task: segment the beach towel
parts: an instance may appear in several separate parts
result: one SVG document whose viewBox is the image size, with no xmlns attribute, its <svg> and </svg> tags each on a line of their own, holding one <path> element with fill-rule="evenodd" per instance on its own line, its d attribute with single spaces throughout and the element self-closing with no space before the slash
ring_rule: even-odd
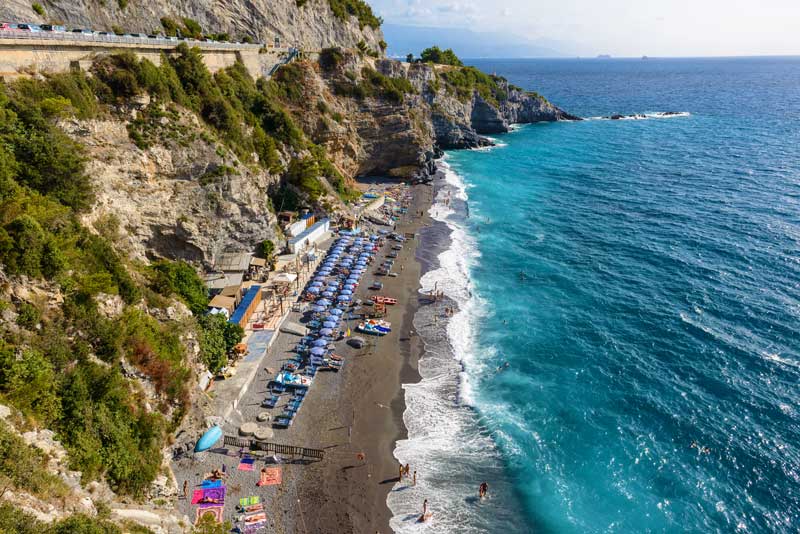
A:
<svg viewBox="0 0 800 534">
<path fill-rule="evenodd" d="M 281 468 L 277 467 L 266 468 L 266 469 L 260 473 L 260 479 L 257 484 L 258 486 L 271 485 L 278 485 L 282 483 L 282 473 Z"/>
<path fill-rule="evenodd" d="M 210 515 L 216 523 L 222 523 L 223 517 L 223 506 L 216 505 L 218 506 L 203 508 L 198 508 L 196 512 L 196 524 L 200 522 L 201 518 L 205 517 Z"/>
<path fill-rule="evenodd" d="M 203 495 L 203 490 L 201 489 L 197 489 L 199 490 L 194 490 L 193 493 L 192 497 L 191 504 L 198 504 L 201 499 L 202 499 Z"/>
<path fill-rule="evenodd" d="M 211 488 L 218 487 L 222 486 L 222 481 L 220 480 L 214 480 L 206 479 L 201 483 L 201 487 L 204 488 Z"/>
<path fill-rule="evenodd" d="M 259 513 L 245 517 L 244 521 L 245 525 L 249 526 L 253 526 L 260 523 L 266 522 L 266 514 L 262 512 L 263 513 Z"/>
<path fill-rule="evenodd" d="M 244 497 L 239 499 L 239 504 L 242 508 L 253 505 L 256 505 L 260 503 L 260 496 L 250 496 Z"/>
<path fill-rule="evenodd" d="M 253 471 L 254 467 L 254 463 L 255 459 L 251 457 L 242 458 L 238 466 L 238 470 L 245 471 Z"/>
<path fill-rule="evenodd" d="M 207 500 L 210 502 L 199 502 L 197 503 L 200 508 L 210 508 L 222 505 L 224 503 L 226 492 L 226 486 L 221 486 L 216 488 L 206 488 L 202 490 L 203 494 L 200 500 Z"/>
<path fill-rule="evenodd" d="M 242 507 L 242 512 L 246 514 L 249 514 L 259 512 L 263 512 L 264 510 L 264 505 L 259 503 L 260 504 L 253 504 L 245 506 Z"/>
</svg>

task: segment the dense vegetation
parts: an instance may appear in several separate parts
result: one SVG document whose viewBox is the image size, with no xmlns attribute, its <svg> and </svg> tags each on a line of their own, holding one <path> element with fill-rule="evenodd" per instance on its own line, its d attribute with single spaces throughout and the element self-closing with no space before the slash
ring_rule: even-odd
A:
<svg viewBox="0 0 800 534">
<path fill-rule="evenodd" d="M 416 92 L 407 78 L 386 76 L 368 67 L 363 67 L 361 74 L 361 82 L 357 81 L 354 76 L 346 81 L 337 81 L 333 83 L 334 92 L 338 95 L 359 99 L 370 97 L 381 97 L 398 104 L 404 102 L 405 96 Z"/>
<path fill-rule="evenodd" d="M 150 529 L 126 522 L 121 525 L 113 523 L 106 517 L 91 517 L 80 514 L 49 524 L 38 520 L 31 515 L 4 502 L 0 507 L 0 532 L 4 533 L 25 534 L 120 534 L 124 532 L 130 534 L 151 534 Z"/>
<path fill-rule="evenodd" d="M 0 300 L 0 307 L 16 307 L 18 329 L 0 331 L 0 399 L 20 410 L 29 425 L 52 428 L 67 449 L 71 467 L 82 471 L 87 481 L 104 475 L 118 492 L 138 495 L 155 476 L 160 465 L 160 447 L 169 423 L 162 414 L 145 410 L 141 392 L 122 374 L 119 362 L 125 359 L 149 378 L 162 398 L 162 412 L 172 410 L 177 420 L 185 403 L 188 374 L 179 337 L 185 325 L 166 325 L 129 306 L 120 317 L 101 314 L 97 299 L 118 296 L 124 305 L 138 303 L 143 296 L 157 306 L 160 297 L 145 284 L 142 275 L 118 255 L 108 239 L 81 225 L 78 217 L 93 199 L 91 185 L 85 173 L 81 149 L 54 125 L 57 118 L 72 115 L 84 117 L 100 113 L 96 95 L 113 95 L 113 90 L 99 77 L 89 78 L 78 73 L 53 76 L 46 80 L 23 80 L 0 87 L 0 261 L 7 275 L 24 275 L 56 286 L 64 296 L 64 305 L 56 306 L 47 300 L 13 303 Z M 126 86 L 122 76 L 112 80 Z"/>
<path fill-rule="evenodd" d="M 456 55 L 452 49 L 441 50 L 438 46 L 433 46 L 422 51 L 420 55 L 419 61 L 445 65 L 457 66 L 459 67 L 464 66 L 462 62 Z"/>
<path fill-rule="evenodd" d="M 69 487 L 56 475 L 47 471 L 47 460 L 42 452 L 37 448 L 27 445 L 23 439 L 11 431 L 5 422 L 0 421 L 0 487 L 5 489 L 14 488 L 28 492 L 37 497 L 45 499 L 61 498 L 69 494 Z"/>
<path fill-rule="evenodd" d="M 374 14 L 371 7 L 364 0 L 328 0 L 329 4 L 334 15 L 341 20 L 346 21 L 349 16 L 353 16 L 358 20 L 360 28 L 367 26 L 378 30 L 383 23 L 382 19 Z"/>
</svg>

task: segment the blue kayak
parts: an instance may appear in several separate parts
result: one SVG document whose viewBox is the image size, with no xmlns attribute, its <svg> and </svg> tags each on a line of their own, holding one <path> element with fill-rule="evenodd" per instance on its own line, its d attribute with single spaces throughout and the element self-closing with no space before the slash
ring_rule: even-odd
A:
<svg viewBox="0 0 800 534">
<path fill-rule="evenodd" d="M 223 433 L 222 429 L 218 426 L 214 426 L 206 432 L 203 435 L 198 441 L 194 449 L 195 452 L 200 452 L 205 451 L 209 449 L 222 437 Z"/>
</svg>

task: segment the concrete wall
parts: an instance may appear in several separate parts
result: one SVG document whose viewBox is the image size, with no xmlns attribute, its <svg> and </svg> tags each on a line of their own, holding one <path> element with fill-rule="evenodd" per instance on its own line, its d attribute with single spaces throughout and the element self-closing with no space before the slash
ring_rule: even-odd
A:
<svg viewBox="0 0 800 534">
<path fill-rule="evenodd" d="M 141 58 L 146 58 L 157 65 L 160 63 L 162 53 L 173 54 L 177 44 L 150 44 L 146 42 L 129 43 L 109 42 L 55 41 L 43 39 L 28 39 L 22 40 L 0 38 L 0 77 L 13 78 L 47 72 L 65 72 L 77 67 L 87 70 L 97 56 L 115 53 L 121 51 L 131 51 Z M 201 49 L 206 66 L 213 72 L 232 66 L 239 58 L 254 78 L 265 76 L 290 52 L 286 49 L 268 48 L 262 53 L 260 45 L 229 45 L 225 47 L 208 45 L 200 42 L 190 44 Z"/>
</svg>

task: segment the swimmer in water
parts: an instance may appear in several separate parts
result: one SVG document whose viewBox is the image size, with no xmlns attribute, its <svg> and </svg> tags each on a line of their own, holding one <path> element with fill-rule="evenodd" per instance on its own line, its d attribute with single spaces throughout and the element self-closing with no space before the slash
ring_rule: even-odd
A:
<svg viewBox="0 0 800 534">
<path fill-rule="evenodd" d="M 486 482 L 482 482 L 479 487 L 479 498 L 482 499 L 487 495 L 488 491 L 488 485 Z"/>
</svg>

